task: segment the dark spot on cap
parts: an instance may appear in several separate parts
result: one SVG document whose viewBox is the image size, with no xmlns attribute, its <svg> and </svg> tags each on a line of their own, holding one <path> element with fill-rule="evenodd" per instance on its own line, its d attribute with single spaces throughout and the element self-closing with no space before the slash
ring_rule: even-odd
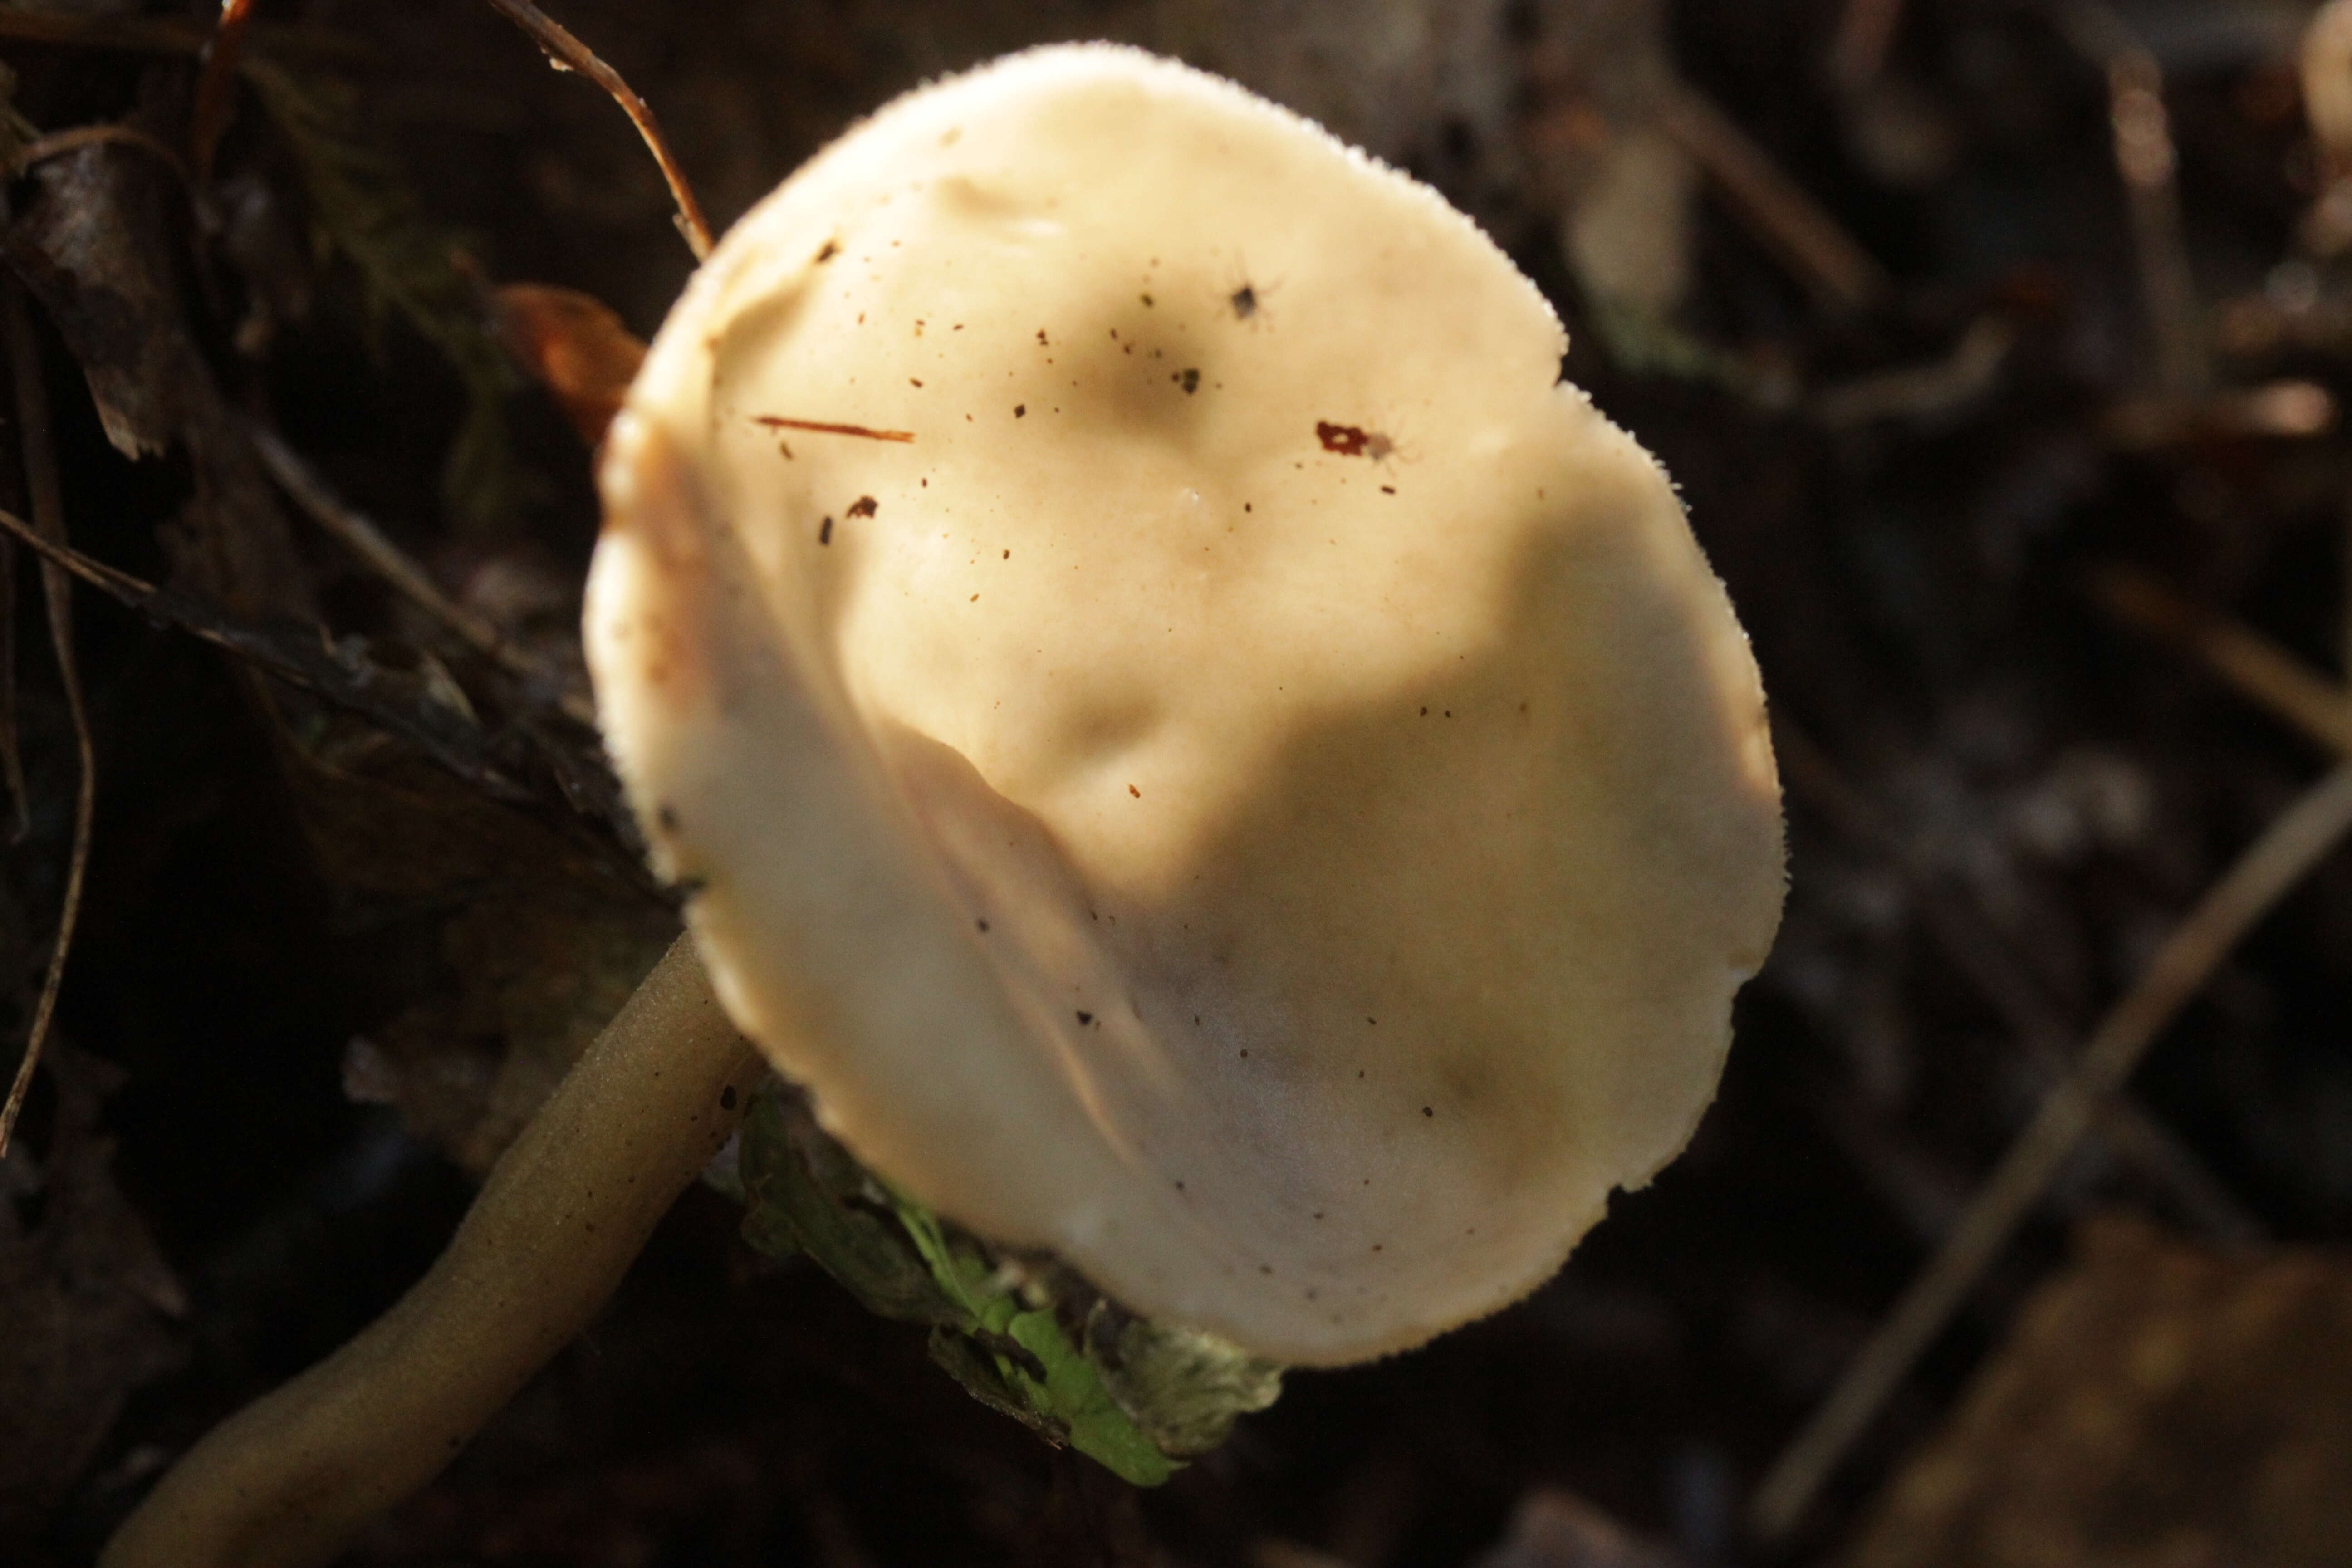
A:
<svg viewBox="0 0 2352 1568">
<path fill-rule="evenodd" d="M 1142 304 L 1148 308 L 1154 305 L 1153 296 L 1147 292 L 1139 296 Z"/>
<path fill-rule="evenodd" d="M 829 515 L 823 518 L 817 542 L 822 546 L 829 545 L 834 525 L 834 521 Z"/>
<path fill-rule="evenodd" d="M 723 1088 L 720 1099 L 720 1104 L 723 1110 L 733 1110 L 738 1102 L 738 1092 L 732 1085 Z"/>
<path fill-rule="evenodd" d="M 1140 795 L 1139 788 L 1131 783 L 1128 787 L 1131 796 L 1135 798 L 1140 798 Z"/>
<path fill-rule="evenodd" d="M 1183 391 L 1189 395 L 1196 393 L 1201 378 L 1201 372 L 1196 368 L 1187 368 L 1181 373 L 1181 381 Z"/>
<path fill-rule="evenodd" d="M 675 831 L 678 828 L 680 822 L 679 815 L 674 805 L 666 803 L 657 806 L 656 818 L 659 826 L 666 831 Z"/>
<path fill-rule="evenodd" d="M 1315 432 L 1325 451 L 1346 457 L 1361 456 L 1366 452 L 1370 437 L 1363 428 L 1318 420 Z"/>
<path fill-rule="evenodd" d="M 1425 1118 L 1433 1118 L 1433 1110 L 1432 1107 L 1425 1106 L 1421 1110 Z"/>
<path fill-rule="evenodd" d="M 1040 328 L 1036 333 L 1036 340 L 1041 345 L 1048 343 L 1048 336 L 1045 329 Z"/>
<path fill-rule="evenodd" d="M 1397 493 L 1395 488 L 1391 486 L 1383 485 L 1380 487 L 1381 493 L 1392 496 Z"/>
<path fill-rule="evenodd" d="M 821 264 L 828 261 L 839 254 L 840 247 L 834 239 L 828 238 L 822 246 L 814 258 L 814 263 Z"/>
<path fill-rule="evenodd" d="M 1259 304 L 1254 287 L 1245 283 L 1229 297 L 1229 304 L 1237 319 L 1247 320 L 1255 314 Z"/>
<path fill-rule="evenodd" d="M 1017 418 L 1025 416 L 1025 405 L 1016 405 L 1013 409 L 1013 415 Z"/>
<path fill-rule="evenodd" d="M 985 918 L 976 920 L 976 926 L 978 931 L 982 933 L 987 933 L 990 930 L 990 923 Z"/>
<path fill-rule="evenodd" d="M 876 498 L 866 495 L 861 497 L 848 507 L 845 515 L 852 518 L 862 517 L 870 518 L 877 515 L 879 507 Z"/>
<path fill-rule="evenodd" d="M 1089 1012 L 1081 1010 L 1076 1012 L 1076 1018 L 1081 1026 L 1091 1025 L 1094 1019 L 1094 1015 Z"/>
</svg>

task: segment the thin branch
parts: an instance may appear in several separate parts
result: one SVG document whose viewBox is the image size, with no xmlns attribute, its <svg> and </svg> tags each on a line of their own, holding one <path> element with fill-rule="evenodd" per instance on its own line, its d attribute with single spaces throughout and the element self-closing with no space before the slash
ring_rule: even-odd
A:
<svg viewBox="0 0 2352 1568">
<path fill-rule="evenodd" d="M 1689 86 L 1677 84 L 1663 94 L 1661 124 L 1670 137 L 1716 182 L 1727 200 L 1811 291 L 1832 309 L 1855 312 L 1870 309 L 1891 292 L 1892 282 L 1881 266 L 1741 128 L 1711 100 Z"/>
<path fill-rule="evenodd" d="M 0 39 L 123 52 L 181 55 L 197 54 L 203 47 L 211 30 L 196 24 L 160 18 L 86 17 L 65 14 L 11 8 L 0 9 Z"/>
<path fill-rule="evenodd" d="M 253 0 L 221 0 L 221 11 L 215 31 L 205 48 L 191 122 L 190 139 L 197 184 L 209 185 L 217 147 L 233 117 L 237 69 L 247 32 L 252 21 Z"/>
<path fill-rule="evenodd" d="M 385 672 L 333 647 L 313 630 L 303 636 L 282 636 L 169 589 L 156 587 L 68 546 L 46 540 L 31 523 L 0 510 L 0 529 L 52 564 L 89 584 L 155 623 L 185 632 L 278 678 L 350 710 L 412 742 L 457 776 L 499 799 L 526 801 L 530 794 L 509 776 L 486 754 L 479 729 L 457 713 L 388 700 L 383 690 Z"/>
<path fill-rule="evenodd" d="M 1903 0 L 1846 0 L 1827 56 L 1828 72 L 1833 85 L 1845 91 L 1855 91 L 1869 86 L 1881 75 L 1906 7 Z"/>
<path fill-rule="evenodd" d="M 93 833 L 96 784 L 94 747 L 75 652 L 70 587 L 65 574 L 45 561 L 42 570 L 44 595 L 59 675 L 74 730 L 79 768 L 72 840 L 61 914 L 20 1063 L 0 1116 L 0 1154 L 5 1154 L 31 1085 L 52 1021 L 81 905 Z M 37 531 L 47 542 L 62 547 L 65 540 L 63 500 L 42 365 L 23 288 L 12 279 L 5 284 L 5 326 L 25 468 Z"/>
<path fill-rule="evenodd" d="M 879 429 L 858 425 L 812 421 L 776 416 L 752 416 L 753 422 L 770 429 L 790 429 L 811 433 L 831 434 L 897 443 L 912 443 L 916 438 L 912 432 Z"/>
<path fill-rule="evenodd" d="M 1969 894 L 1953 889 L 1807 733 L 1781 716 L 1773 721 L 1774 749 L 1791 795 L 1861 847 L 1883 857 L 1903 879 L 1919 910 L 1923 925 L 1955 968 L 1973 984 L 2007 1026 L 2026 1058 L 2052 1084 L 2062 1079 L 2080 1056 L 2079 1037 Z M 2126 1093 L 2105 1112 L 2097 1132 L 2112 1154 L 2168 1194 L 2182 1215 L 2209 1234 L 2230 1243 L 2259 1238 L 2263 1229 L 2178 1135 Z"/>
<path fill-rule="evenodd" d="M 530 0 L 488 0 L 488 4 L 520 26 L 561 68 L 577 71 L 606 91 L 629 117 L 661 170 L 677 206 L 676 224 L 698 261 L 708 258 L 715 238 L 680 165 L 667 144 L 652 110 L 611 67 Z"/>
<path fill-rule="evenodd" d="M 10 805 L 8 842 L 21 845 L 31 832 L 29 791 L 23 765 L 16 671 L 16 583 L 15 545 L 12 542 L 0 542 L 0 780 L 4 780 Z M 11 504 L 21 505 L 21 499 L 13 493 L 6 498 Z"/>
<path fill-rule="evenodd" d="M 189 169 L 178 152 L 156 136 L 131 125 L 106 123 L 70 128 L 43 135 L 27 144 L 17 161 L 18 173 L 43 161 L 100 143 L 125 145 L 147 153 L 166 164 L 185 186 L 191 182 Z"/>
<path fill-rule="evenodd" d="M 536 689 L 554 688 L 556 703 L 568 717 L 593 727 L 594 709 L 583 694 L 566 689 L 562 678 L 509 644 L 493 623 L 448 598 L 426 572 L 371 520 L 337 498 L 320 476 L 270 428 L 249 421 L 246 431 L 273 479 L 303 512 L 404 597 L 480 654 Z"/>
<path fill-rule="evenodd" d="M 202 53 L 215 34 L 212 26 L 198 22 L 168 17 L 100 17 L 28 9 L 0 5 L 0 41 L 138 54 L 195 56 Z M 369 48 L 361 40 L 309 25 L 287 25 L 260 21 L 253 25 L 250 36 L 274 54 L 301 53 L 358 62 L 369 58 Z"/>
<path fill-rule="evenodd" d="M 1828 1397 L 1769 1472 L 1751 1501 L 1751 1522 L 1767 1542 L 1783 1540 L 1801 1521 L 1821 1488 L 1948 1321 L 2153 1043 L 2248 931 L 2352 830 L 2352 762 L 2346 762 L 2282 813 L 2170 934 L 2130 990 L 2104 1017 L 2070 1076 L 2046 1096 L 2034 1120 L 2013 1143 L 1928 1268 L 1918 1276 Z"/>
<path fill-rule="evenodd" d="M 2130 567 L 2110 566 L 2093 574 L 2090 587 L 2098 603 L 2119 620 L 2185 646 L 2242 694 L 2333 752 L 2352 758 L 2352 695 L 2314 671 L 2277 644 L 2242 625 L 2186 600 L 2152 575 Z"/>
<path fill-rule="evenodd" d="M 2177 178 L 2179 161 L 2164 99 L 2165 84 L 2159 62 L 2124 19 L 2101 0 L 2066 0 L 2056 14 L 2060 29 L 2078 51 L 2105 74 L 2115 162 L 2127 196 L 2143 299 L 2158 355 L 2160 384 L 2168 395 L 2185 399 L 2201 395 L 2211 384 L 2210 358 L 2203 315 L 2188 252 Z"/>
</svg>

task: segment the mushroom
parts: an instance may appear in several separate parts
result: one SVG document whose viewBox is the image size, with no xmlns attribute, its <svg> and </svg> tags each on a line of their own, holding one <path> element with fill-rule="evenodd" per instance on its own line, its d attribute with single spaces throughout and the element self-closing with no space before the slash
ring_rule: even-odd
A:
<svg viewBox="0 0 2352 1568">
<path fill-rule="evenodd" d="M 1770 944 L 1784 882 L 1778 789 L 1755 663 L 1659 466 L 1558 374 L 1566 338 L 1546 302 L 1490 241 L 1433 193 L 1230 84 L 1121 47 L 1036 49 L 905 96 L 823 153 L 735 227 L 672 311 L 608 437 L 584 636 L 608 743 L 724 1012 L 871 1171 L 981 1238 L 1051 1254 L 1122 1307 L 1292 1364 L 1337 1365 L 1405 1349 L 1519 1298 L 1554 1271 L 1617 1189 L 1644 1184 L 1691 1136 L 1727 1051 L 1731 997 Z M 113 1544 L 109 1563 L 317 1561 L 326 1533 L 287 1527 L 363 1464 L 355 1447 L 285 1485 L 297 1439 L 270 1407 L 362 1409 L 360 1384 L 424 1362 L 353 1356 L 383 1325 L 200 1447 Z M 415 1485 L 487 1412 L 478 1396 L 408 1432 L 338 1417 L 334 1441 L 406 1447 L 399 1485 Z M 631 1041 L 707 1094 L 741 1070 L 728 1030 Z M 556 1160 L 575 1189 L 611 1152 L 608 1133 L 574 1122 Z M 513 1306 L 478 1289 L 406 1313 L 403 1333 Z M 510 1335 L 482 1390 L 514 1386 L 547 1338 Z M 508 1157 L 459 1239 L 535 1179 Z"/>
<path fill-rule="evenodd" d="M 737 226 L 673 311 L 607 440 L 606 525 L 589 585 L 586 643 L 611 748 L 728 1012 L 869 1166 L 983 1237 L 1052 1251 L 1129 1309 L 1207 1330 L 1279 1362 L 1328 1366 L 1401 1350 L 1511 1301 L 1553 1272 L 1617 1187 L 1642 1184 L 1683 1145 L 1714 1090 L 1734 991 L 1764 958 L 1782 897 L 1779 805 L 1759 681 L 1747 645 L 1658 466 L 1557 374 L 1565 337 L 1545 300 L 1483 234 L 1431 192 L 1232 85 L 1129 49 L 1040 49 L 904 98 L 814 161 Z"/>
</svg>

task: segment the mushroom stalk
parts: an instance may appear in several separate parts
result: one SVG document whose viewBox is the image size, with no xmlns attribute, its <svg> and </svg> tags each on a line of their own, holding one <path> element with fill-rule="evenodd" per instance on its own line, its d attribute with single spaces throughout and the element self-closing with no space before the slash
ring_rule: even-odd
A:
<svg viewBox="0 0 2352 1568">
<path fill-rule="evenodd" d="M 350 1344 L 214 1430 L 173 1468 L 108 1544 L 101 1568 L 289 1568 L 329 1562 L 376 1516 L 432 1479 L 545 1362 L 589 1324 L 664 1215 L 730 1134 L 766 1067 L 715 1002 L 690 937 L 679 938 L 498 1163 L 445 1253 L 418 1284 Z"/>
</svg>

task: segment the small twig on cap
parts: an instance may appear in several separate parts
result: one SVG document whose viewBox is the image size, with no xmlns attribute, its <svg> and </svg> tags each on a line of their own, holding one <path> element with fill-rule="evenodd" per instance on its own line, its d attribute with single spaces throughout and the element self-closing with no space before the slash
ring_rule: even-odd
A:
<svg viewBox="0 0 2352 1568">
<path fill-rule="evenodd" d="M 1768 1542 L 1784 1539 L 1801 1522 L 1819 1490 L 1952 1317 L 2153 1043 L 2248 931 L 2352 830 L 2352 762 L 2345 762 L 2282 813 L 2175 929 L 2126 994 L 2104 1017 L 2070 1075 L 2049 1092 L 2032 1123 L 2009 1150 L 1927 1269 L 1917 1277 L 1816 1413 L 1771 1468 L 1751 1500 L 1750 1521 L 1758 1535 Z"/>
<path fill-rule="evenodd" d="M 820 434 L 831 434 L 897 443 L 911 443 L 916 439 L 913 432 L 881 429 L 853 424 L 822 422 L 774 416 L 753 416 L 753 422 L 770 429 L 790 429 Z"/>
<path fill-rule="evenodd" d="M 1685 84 L 1675 84 L 1662 95 L 1660 123 L 1673 141 L 1707 174 L 1738 212 L 1803 284 L 1832 310 L 1865 311 L 1891 291 L 1891 281 L 1879 264 L 1742 129 L 1713 101 Z"/>
<path fill-rule="evenodd" d="M 75 653 L 69 583 L 63 572 L 45 559 L 42 567 L 44 595 L 58 670 L 75 735 L 79 766 L 72 840 L 60 920 L 20 1062 L 0 1115 L 0 1154 L 5 1154 L 31 1084 L 54 1015 L 80 909 L 93 832 L 96 782 L 94 747 Z M 65 538 L 63 500 L 42 367 L 23 288 L 11 278 L 0 289 L 17 419 L 35 529 L 45 541 L 62 547 Z"/>
<path fill-rule="evenodd" d="M 629 117 L 658 164 L 677 205 L 676 224 L 698 260 L 708 258 L 715 238 L 683 171 L 666 142 L 652 110 L 608 64 L 530 0 L 488 0 L 488 4 L 525 30 L 561 68 L 576 70 L 606 91 Z"/>
</svg>

